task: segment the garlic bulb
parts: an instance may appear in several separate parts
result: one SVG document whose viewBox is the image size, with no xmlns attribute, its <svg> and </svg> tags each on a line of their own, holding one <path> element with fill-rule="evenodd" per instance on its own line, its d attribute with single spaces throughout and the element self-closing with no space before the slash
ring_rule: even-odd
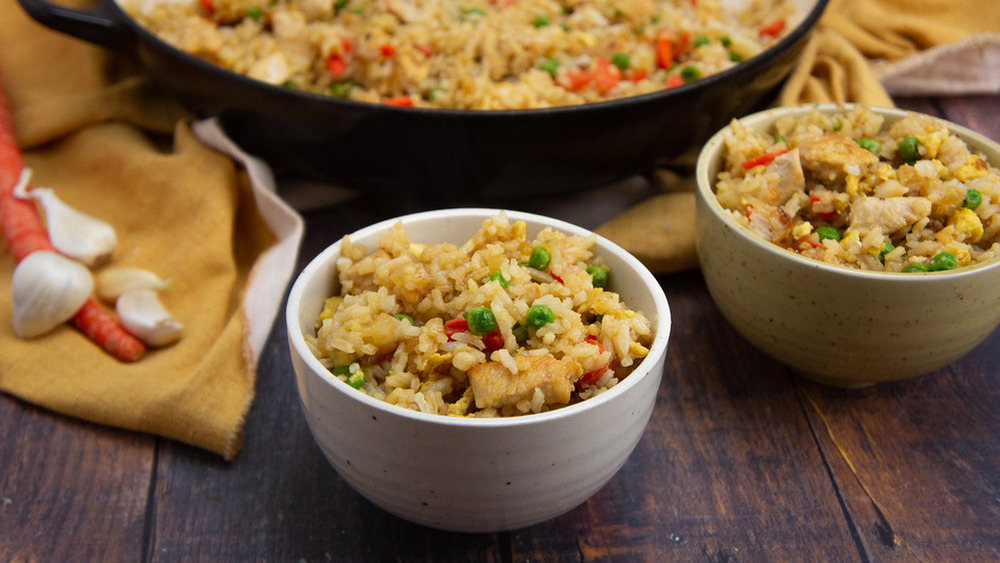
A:
<svg viewBox="0 0 1000 563">
<path fill-rule="evenodd" d="M 123 292 L 134 289 L 140 289 L 163 290 L 169 285 L 167 281 L 161 279 L 155 273 L 141 268 L 127 267 L 104 269 L 96 275 L 96 292 L 99 298 L 113 303 Z"/>
<path fill-rule="evenodd" d="M 15 189 L 15 194 L 22 199 L 31 198 L 38 202 L 44 210 L 46 227 L 51 242 L 56 249 L 63 254 L 91 266 L 105 262 L 111 255 L 117 242 L 115 231 L 108 223 L 75 209 L 64 202 L 49 188 L 26 189 L 26 180 L 22 180 Z"/>
<path fill-rule="evenodd" d="M 40 250 L 31 253 L 21 260 L 15 268 L 11 282 L 13 323 L 15 333 L 22 338 L 31 338 L 42 335 L 73 317 L 90 296 L 93 289 L 93 278 L 89 270 L 80 263 L 48 250 Z"/>
<path fill-rule="evenodd" d="M 116 302 L 116 310 L 121 324 L 124 329 L 148 345 L 156 347 L 165 346 L 178 340 L 181 335 L 183 325 L 166 310 L 153 290 L 144 288 L 126 290 L 118 296 Z"/>
</svg>

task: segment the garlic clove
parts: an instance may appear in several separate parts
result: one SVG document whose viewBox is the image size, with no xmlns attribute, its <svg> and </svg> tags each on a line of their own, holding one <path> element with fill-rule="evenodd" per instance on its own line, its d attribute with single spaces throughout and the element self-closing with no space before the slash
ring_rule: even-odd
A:
<svg viewBox="0 0 1000 563">
<path fill-rule="evenodd" d="M 51 242 L 58 251 L 69 257 L 80 261 L 89 266 L 100 264 L 109 259 L 117 243 L 115 231 L 108 223 L 75 209 L 61 200 L 51 188 L 35 188 L 28 190 L 23 187 L 15 192 L 20 197 L 33 199 L 41 205 L 44 211 L 46 227 Z"/>
<path fill-rule="evenodd" d="M 163 280 L 154 273 L 146 269 L 131 267 L 117 267 L 103 270 L 96 275 L 96 292 L 98 297 L 109 302 L 114 302 L 123 292 L 134 289 L 141 289 L 162 290 L 168 287 L 168 281 Z"/>
<path fill-rule="evenodd" d="M 123 328 L 134 336 L 150 346 L 157 347 L 165 346 L 179 340 L 184 326 L 165 309 L 154 291 L 150 289 L 130 289 L 120 294 L 116 301 L 116 311 Z"/>
<path fill-rule="evenodd" d="M 73 317 L 89 298 L 93 289 L 93 278 L 89 270 L 80 263 L 52 251 L 40 250 L 31 253 L 21 260 L 15 268 L 11 281 L 13 325 L 15 333 L 22 338 L 33 338 L 48 332 Z"/>
</svg>

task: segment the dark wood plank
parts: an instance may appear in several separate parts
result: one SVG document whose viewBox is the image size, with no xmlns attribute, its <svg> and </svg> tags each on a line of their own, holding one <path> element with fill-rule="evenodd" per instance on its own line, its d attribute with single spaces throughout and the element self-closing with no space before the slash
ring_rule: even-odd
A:
<svg viewBox="0 0 1000 563">
<path fill-rule="evenodd" d="M 1000 417 L 1000 360 L 995 352 L 1000 344 L 1000 333 L 996 333 L 959 363 L 917 379 L 855 391 L 840 391 L 804 383 L 799 388 L 822 449 L 868 558 L 878 560 L 900 557 L 925 561 L 1000 560 Z"/>
<path fill-rule="evenodd" d="M 0 561 L 140 561 L 144 556 L 145 526 L 156 439 L 149 436 L 106 428 L 60 416 L 34 407 L 4 395 L 0 400 Z"/>
</svg>

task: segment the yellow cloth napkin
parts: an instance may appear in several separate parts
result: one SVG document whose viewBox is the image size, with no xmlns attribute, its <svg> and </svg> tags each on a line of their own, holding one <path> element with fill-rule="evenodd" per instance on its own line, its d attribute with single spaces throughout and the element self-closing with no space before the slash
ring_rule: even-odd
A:
<svg viewBox="0 0 1000 563">
<path fill-rule="evenodd" d="M 1000 11 L 995 0 L 831 0 L 803 52 L 800 61 L 783 88 L 775 105 L 820 102 L 855 102 L 890 107 L 894 105 L 892 96 L 1000 93 Z M 658 183 L 664 193 L 639 204 L 597 228 L 597 232 L 617 242 L 640 257 L 655 272 L 662 273 L 687 269 L 698 266 L 694 257 L 695 237 L 693 222 L 687 220 L 694 208 L 693 181 L 661 174 Z"/>
<path fill-rule="evenodd" d="M 147 269 L 172 282 L 159 296 L 167 309 L 184 324 L 184 335 L 174 346 L 151 350 L 137 363 L 122 363 L 111 357 L 68 324 L 33 340 L 17 339 L 12 328 L 10 279 L 16 263 L 5 246 L 0 247 L 0 391 L 45 408 L 93 422 L 150 433 L 185 442 L 231 459 L 241 450 L 244 419 L 254 399 L 256 363 L 292 271 L 301 233 L 301 221 L 274 196 L 269 169 L 219 140 L 212 123 L 199 123 L 193 131 L 190 118 L 173 100 L 150 85 L 125 58 L 51 31 L 29 20 L 14 0 L 0 0 L 0 84 L 11 107 L 15 132 L 27 166 L 33 170 L 32 185 L 50 187 L 71 206 L 107 221 L 117 229 L 118 246 L 108 267 L 133 266 Z M 215 139 L 226 154 L 208 146 Z"/>
</svg>

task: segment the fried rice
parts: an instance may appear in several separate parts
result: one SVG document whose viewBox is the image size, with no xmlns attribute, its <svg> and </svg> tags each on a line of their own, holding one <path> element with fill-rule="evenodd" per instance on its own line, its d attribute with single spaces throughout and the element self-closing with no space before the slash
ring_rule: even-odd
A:
<svg viewBox="0 0 1000 563">
<path fill-rule="evenodd" d="M 570 235 L 546 227 L 529 241 L 524 221 L 510 222 L 503 212 L 484 221 L 479 232 L 461 246 L 450 243 L 426 244 L 410 241 L 401 223 L 379 236 L 378 247 L 371 251 L 344 236 L 337 265 L 340 293 L 329 298 L 317 320 L 317 335 L 305 337 L 316 356 L 332 373 L 361 392 L 394 405 L 431 414 L 476 417 L 513 416 L 546 411 L 582 401 L 610 389 L 631 372 L 648 353 L 654 327 L 643 313 L 629 309 L 620 296 L 603 285 L 615 276 L 591 250 L 596 238 Z M 484 327 L 478 315 L 487 311 L 488 321 Z"/>
<path fill-rule="evenodd" d="M 725 140 L 725 163 L 715 185 L 719 203 L 731 212 L 732 218 L 774 244 L 818 261 L 862 270 L 896 272 L 919 272 L 949 270 L 990 260 L 1000 254 L 1000 171 L 950 130 L 946 121 L 909 111 L 903 119 L 890 124 L 865 105 L 856 105 L 831 115 L 814 110 L 801 117 L 788 116 L 778 119 L 771 131 L 755 133 L 734 119 Z"/>
<path fill-rule="evenodd" d="M 589 103 L 658 91 L 722 71 L 759 54 L 788 33 L 796 8 L 790 0 L 460 0 L 270 0 L 124 0 L 123 7 L 136 21 L 174 47 L 232 71 L 268 83 L 324 95 L 395 105 L 461 109 L 524 109 Z"/>
</svg>

